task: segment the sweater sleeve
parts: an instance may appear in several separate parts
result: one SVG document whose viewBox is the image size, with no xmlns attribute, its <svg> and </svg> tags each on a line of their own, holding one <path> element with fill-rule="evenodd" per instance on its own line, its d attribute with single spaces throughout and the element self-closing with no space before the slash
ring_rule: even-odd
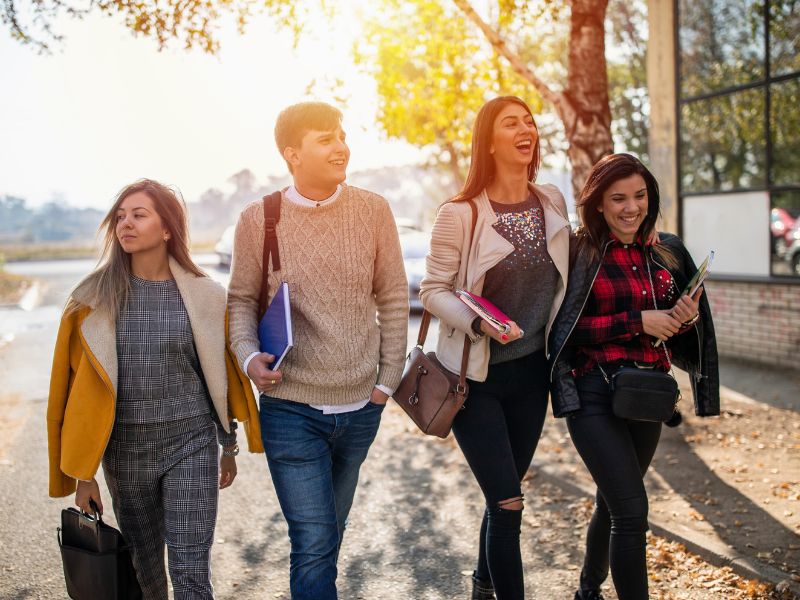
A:
<svg viewBox="0 0 800 600">
<path fill-rule="evenodd" d="M 439 210 L 431 235 L 430 251 L 426 259 L 426 273 L 420 284 L 420 297 L 425 308 L 444 322 L 466 334 L 474 341 L 479 337 L 471 327 L 476 314 L 454 295 L 457 276 L 461 265 L 462 249 L 465 242 L 465 234 L 454 203 L 445 203 Z"/>
<path fill-rule="evenodd" d="M 261 258 L 263 236 L 257 235 L 259 225 L 257 204 L 251 204 L 241 214 L 235 230 L 230 282 L 228 288 L 228 304 L 231 346 L 242 369 L 245 361 L 253 352 L 259 352 L 259 344 L 257 335 L 259 298 L 262 278 Z"/>
<path fill-rule="evenodd" d="M 377 319 L 380 331 L 380 353 L 376 385 L 383 385 L 394 390 L 399 383 L 402 374 L 406 352 L 409 308 L 408 288 L 399 237 L 393 216 L 387 202 L 382 198 L 376 216 L 378 220 L 377 226 L 379 233 L 377 238 L 373 282 L 373 289 L 377 310 Z"/>
</svg>

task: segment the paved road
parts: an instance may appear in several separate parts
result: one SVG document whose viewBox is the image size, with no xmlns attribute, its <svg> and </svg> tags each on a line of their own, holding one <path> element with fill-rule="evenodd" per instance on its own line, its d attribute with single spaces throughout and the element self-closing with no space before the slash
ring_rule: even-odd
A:
<svg viewBox="0 0 800 600">
<path fill-rule="evenodd" d="M 348 599 L 438 599 L 466 598 L 482 504 L 480 493 L 452 439 L 441 441 L 418 435 L 397 406 L 391 404 L 384 414 L 384 422 L 364 468 L 340 562 L 340 597 Z M 31 312 L 0 311 L 0 333 L 8 333 L 0 350 L 0 530 L 0 599 L 66 598 L 55 535 L 60 510 L 72 503 L 70 499 L 51 499 L 46 496 L 47 461 L 44 417 L 50 362 L 60 308 L 70 287 L 92 263 L 86 260 L 11 267 L 48 279 L 43 305 Z M 587 478 L 574 456 L 562 422 L 549 421 L 537 460 L 545 466 L 533 470 L 524 483 L 526 498 L 522 541 L 528 598 L 571 599 L 581 558 L 581 542 L 592 503 L 586 495 Z M 239 460 L 240 474 L 232 489 L 222 491 L 219 522 L 213 554 L 216 595 L 223 599 L 288 598 L 288 538 L 262 455 L 242 454 Z M 718 579 L 714 586 L 704 586 L 697 571 L 668 565 L 652 579 L 653 597 L 697 599 L 735 598 L 733 585 Z M 227 273 L 210 268 L 212 275 L 224 283 Z M 417 319 L 412 320 L 410 337 L 414 335 Z M 707 574 L 715 571 L 706 565 L 701 567 Z M 616 598 L 612 591 L 605 593 L 608 600 Z M 653 481 L 657 488 L 664 483 L 658 478 Z"/>
</svg>

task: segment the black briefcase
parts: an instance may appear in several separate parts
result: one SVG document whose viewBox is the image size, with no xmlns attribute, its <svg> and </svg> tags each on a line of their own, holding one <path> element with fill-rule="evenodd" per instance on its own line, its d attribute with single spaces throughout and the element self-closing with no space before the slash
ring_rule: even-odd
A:
<svg viewBox="0 0 800 600">
<path fill-rule="evenodd" d="M 61 511 L 62 526 L 57 530 L 67 591 L 72 600 L 141 600 L 142 594 L 132 562 L 128 546 L 120 532 L 113 527 L 104 523 L 99 513 L 93 516 L 71 507 Z"/>
</svg>

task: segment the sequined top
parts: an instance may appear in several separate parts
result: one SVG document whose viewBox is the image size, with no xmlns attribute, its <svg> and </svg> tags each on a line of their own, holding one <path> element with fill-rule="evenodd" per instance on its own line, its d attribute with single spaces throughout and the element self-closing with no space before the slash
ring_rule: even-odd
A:
<svg viewBox="0 0 800 600">
<path fill-rule="evenodd" d="M 547 251 L 544 213 L 538 198 L 532 193 L 524 202 L 513 204 L 504 204 L 490 201 L 498 220 L 494 225 L 497 232 L 514 245 L 514 250 L 486 273 L 482 294 L 519 325 L 524 332 L 524 337 L 505 345 L 490 340 L 490 365 L 515 359 L 545 348 L 545 329 L 554 299 L 559 276 L 557 269 Z"/>
</svg>

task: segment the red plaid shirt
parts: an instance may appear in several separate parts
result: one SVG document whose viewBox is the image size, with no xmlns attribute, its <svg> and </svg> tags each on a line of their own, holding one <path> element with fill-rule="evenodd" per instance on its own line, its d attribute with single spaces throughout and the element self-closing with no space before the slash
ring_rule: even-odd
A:
<svg viewBox="0 0 800 600">
<path fill-rule="evenodd" d="M 652 291 L 642 248 L 639 243 L 625 244 L 612 237 L 583 311 L 569 339 L 569 344 L 579 346 L 577 355 L 576 374 L 580 375 L 592 369 L 597 363 L 604 364 L 622 360 L 655 363 L 658 369 L 668 371 L 669 365 L 663 344 L 654 349 L 654 338 L 644 333 L 641 312 L 654 308 Z M 676 303 L 678 295 L 669 272 L 652 263 L 650 265 L 658 309 L 671 308 Z"/>
</svg>

